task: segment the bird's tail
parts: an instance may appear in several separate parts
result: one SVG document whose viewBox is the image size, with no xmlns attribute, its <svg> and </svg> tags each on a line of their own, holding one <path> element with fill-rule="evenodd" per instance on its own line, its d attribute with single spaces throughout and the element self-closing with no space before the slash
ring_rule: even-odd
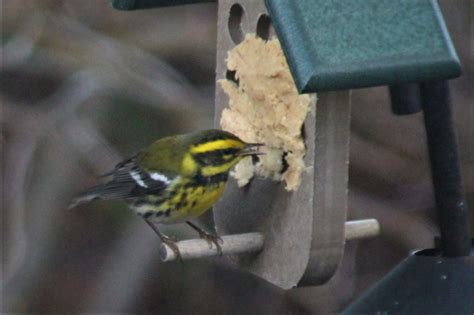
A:
<svg viewBox="0 0 474 315">
<path fill-rule="evenodd" d="M 126 199 L 130 197 L 131 192 L 135 186 L 135 181 L 118 181 L 112 180 L 112 181 L 92 187 L 78 195 L 72 202 L 69 207 L 69 209 L 76 207 L 78 205 L 98 200 L 109 200 Z"/>
<path fill-rule="evenodd" d="M 103 199 L 102 195 L 102 191 L 103 193 L 105 187 L 101 184 L 93 187 L 81 193 L 75 198 L 73 200 L 68 207 L 68 209 L 71 209 L 81 204 Z"/>
</svg>

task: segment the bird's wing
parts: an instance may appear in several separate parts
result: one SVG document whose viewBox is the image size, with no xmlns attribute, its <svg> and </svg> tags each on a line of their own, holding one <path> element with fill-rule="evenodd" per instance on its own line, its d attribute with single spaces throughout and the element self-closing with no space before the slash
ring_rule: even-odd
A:
<svg viewBox="0 0 474 315">
<path fill-rule="evenodd" d="M 102 175 L 102 177 L 112 177 L 112 179 L 106 183 L 93 187 L 79 195 L 73 202 L 70 207 L 73 207 L 79 204 L 95 200 L 130 199 L 149 194 L 158 195 L 167 188 L 176 177 L 176 175 L 169 172 L 166 175 L 156 171 L 150 172 L 144 169 L 137 164 L 136 155 L 117 164 L 113 170 Z"/>
<path fill-rule="evenodd" d="M 175 174 L 170 174 L 168 171 L 167 176 L 160 172 L 151 172 L 141 167 L 137 162 L 137 158 L 132 158 L 123 163 L 119 163 L 116 167 L 112 175 L 113 179 L 110 183 L 133 183 L 134 188 L 130 197 L 133 197 L 148 194 L 158 194 L 168 187 L 176 176 Z"/>
</svg>

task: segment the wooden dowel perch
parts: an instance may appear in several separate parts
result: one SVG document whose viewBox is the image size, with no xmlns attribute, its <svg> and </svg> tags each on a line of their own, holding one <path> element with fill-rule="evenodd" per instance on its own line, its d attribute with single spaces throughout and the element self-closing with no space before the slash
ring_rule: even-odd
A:
<svg viewBox="0 0 474 315">
<path fill-rule="evenodd" d="M 257 252 L 263 249 L 264 242 L 264 238 L 261 233 L 253 232 L 252 233 L 228 235 L 221 237 L 223 241 L 221 245 L 223 255 L 232 255 Z M 176 244 L 179 249 L 181 256 L 183 260 L 198 258 L 209 257 L 218 255 L 217 249 L 214 244 L 210 245 L 205 239 L 193 239 L 191 240 L 178 241 Z M 176 260 L 176 255 L 167 245 L 162 244 L 159 251 L 161 260 L 165 262 Z"/>
<path fill-rule="evenodd" d="M 347 221 L 345 224 L 345 241 L 374 237 L 380 234 L 380 227 L 379 222 L 375 219 L 366 219 L 362 220 Z"/>
<path fill-rule="evenodd" d="M 238 234 L 222 236 L 223 242 L 221 246 L 223 255 L 233 255 L 253 253 L 261 251 L 264 245 L 264 237 L 261 233 L 253 232 L 252 233 Z M 192 239 L 177 242 L 176 244 L 183 260 L 216 256 L 218 255 L 217 249 L 214 244 L 210 245 L 205 239 Z M 374 237 L 380 233 L 380 226 L 377 220 L 373 219 L 367 219 L 363 220 L 349 221 L 345 223 L 345 240 L 351 240 Z M 165 262 L 176 260 L 177 258 L 174 252 L 167 245 L 162 244 L 159 251 L 161 260 Z"/>
</svg>

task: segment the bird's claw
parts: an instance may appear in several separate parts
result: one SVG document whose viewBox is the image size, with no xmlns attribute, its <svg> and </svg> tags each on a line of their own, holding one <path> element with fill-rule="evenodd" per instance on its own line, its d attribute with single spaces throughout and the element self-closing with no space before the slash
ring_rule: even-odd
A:
<svg viewBox="0 0 474 315">
<path fill-rule="evenodd" d="M 163 236 L 162 239 L 163 244 L 167 245 L 174 253 L 177 259 L 182 262 L 182 259 L 178 246 L 176 245 L 175 238 L 167 237 L 169 236 Z"/>
<path fill-rule="evenodd" d="M 175 243 L 179 240 L 174 236 L 163 235 L 165 234 L 162 235 L 164 240 L 165 238 L 166 240 L 171 242 Z"/>
<path fill-rule="evenodd" d="M 206 240 L 206 241 L 209 245 L 209 248 L 212 248 L 212 244 L 214 244 L 216 246 L 219 256 L 222 256 L 222 249 L 221 244 L 223 244 L 223 242 L 222 238 L 217 235 L 210 234 L 205 232 L 199 232 L 200 238 Z"/>
</svg>

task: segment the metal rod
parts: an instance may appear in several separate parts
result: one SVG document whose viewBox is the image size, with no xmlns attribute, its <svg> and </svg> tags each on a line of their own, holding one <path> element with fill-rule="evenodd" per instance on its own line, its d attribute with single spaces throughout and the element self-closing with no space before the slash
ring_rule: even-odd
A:
<svg viewBox="0 0 474 315">
<path fill-rule="evenodd" d="M 264 245 L 264 237 L 261 233 L 253 232 L 254 233 L 238 234 L 222 236 L 223 243 L 221 245 L 223 255 L 233 255 L 253 253 L 261 251 Z M 192 239 L 176 242 L 176 245 L 180 253 L 183 260 L 216 256 L 219 256 L 215 244 L 209 244 L 205 239 Z M 353 240 L 377 236 L 380 232 L 380 226 L 377 220 L 373 219 L 367 219 L 363 220 L 349 221 L 345 223 L 345 240 Z M 165 262 L 176 260 L 177 256 L 168 245 L 162 244 L 159 251 L 161 260 Z"/>
<path fill-rule="evenodd" d="M 434 190 L 441 237 L 441 248 L 443 255 L 449 257 L 468 256 L 470 252 L 470 237 L 467 205 L 464 197 L 455 135 L 449 103 L 449 92 L 446 80 L 437 82 L 427 82 L 420 85 L 422 102 L 424 113 L 424 120 L 426 131 Z"/>
</svg>

